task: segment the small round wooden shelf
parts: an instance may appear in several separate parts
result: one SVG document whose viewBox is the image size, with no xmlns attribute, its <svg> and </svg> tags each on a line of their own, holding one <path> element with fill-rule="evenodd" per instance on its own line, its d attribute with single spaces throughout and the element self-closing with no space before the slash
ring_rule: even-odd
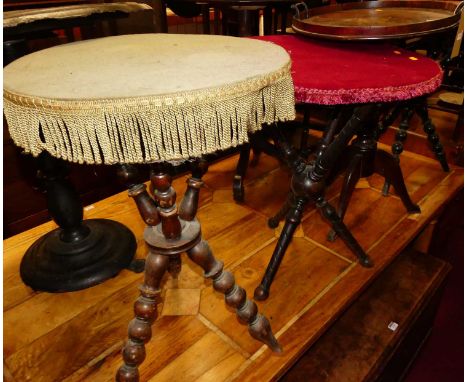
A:
<svg viewBox="0 0 468 382">
<path fill-rule="evenodd" d="M 305 10 L 293 18 L 292 28 L 298 33 L 309 36 L 320 38 L 336 40 L 381 40 L 416 37 L 444 31 L 456 27 L 460 19 L 463 2 L 427 1 L 406 1 L 385 0 L 381 1 L 373 1 L 345 3 Z"/>
</svg>

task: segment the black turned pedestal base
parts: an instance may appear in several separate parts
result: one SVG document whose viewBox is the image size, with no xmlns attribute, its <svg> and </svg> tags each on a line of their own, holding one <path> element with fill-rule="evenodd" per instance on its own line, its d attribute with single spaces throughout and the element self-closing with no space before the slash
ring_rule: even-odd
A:
<svg viewBox="0 0 468 382">
<path fill-rule="evenodd" d="M 82 239 L 66 242 L 59 237 L 63 229 L 58 228 L 41 237 L 28 249 L 21 262 L 20 271 L 23 282 L 35 290 L 54 292 L 63 292 L 81 290 L 98 284 L 117 275 L 122 269 L 128 267 L 134 256 L 136 249 L 136 241 L 132 232 L 122 224 L 114 221 L 103 219 L 84 220 L 82 225 L 89 229 L 89 233 Z"/>
</svg>

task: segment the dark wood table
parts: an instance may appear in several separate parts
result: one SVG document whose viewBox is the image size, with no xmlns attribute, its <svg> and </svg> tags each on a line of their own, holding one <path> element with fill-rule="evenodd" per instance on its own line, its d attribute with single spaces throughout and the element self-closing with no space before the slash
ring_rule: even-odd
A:
<svg viewBox="0 0 468 382">
<path fill-rule="evenodd" d="M 214 34 L 234 34 L 240 36 L 259 35 L 258 14 L 259 9 L 263 9 L 264 23 L 264 28 L 265 34 L 271 34 L 276 32 L 278 19 L 278 15 L 281 15 L 281 32 L 285 33 L 286 29 L 287 17 L 290 6 L 297 2 L 294 0 L 175 0 L 173 4 L 199 4 L 202 10 L 203 24 L 203 31 L 206 35 L 210 33 L 210 21 L 209 12 L 212 7 L 215 11 Z M 238 24 L 237 32 L 230 30 L 227 24 L 228 20 L 226 16 L 235 11 Z M 223 14 L 222 22 L 222 27 L 219 26 L 220 12 Z"/>
</svg>

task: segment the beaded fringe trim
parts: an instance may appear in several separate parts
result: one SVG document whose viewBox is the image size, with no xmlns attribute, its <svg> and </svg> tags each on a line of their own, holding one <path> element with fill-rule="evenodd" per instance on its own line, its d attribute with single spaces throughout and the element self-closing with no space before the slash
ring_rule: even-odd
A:
<svg viewBox="0 0 468 382">
<path fill-rule="evenodd" d="M 294 119 L 294 90 L 289 65 L 268 76 L 214 89 L 207 89 L 193 93 L 188 92 L 164 97 L 154 97 L 81 101 L 49 100 L 20 96 L 4 89 L 4 110 L 11 136 L 15 143 L 35 157 L 45 150 L 54 156 L 71 162 L 97 164 L 134 163 L 147 163 L 159 161 L 174 161 L 196 157 L 239 145 L 248 141 L 248 133 L 259 130 L 265 124 Z"/>
</svg>

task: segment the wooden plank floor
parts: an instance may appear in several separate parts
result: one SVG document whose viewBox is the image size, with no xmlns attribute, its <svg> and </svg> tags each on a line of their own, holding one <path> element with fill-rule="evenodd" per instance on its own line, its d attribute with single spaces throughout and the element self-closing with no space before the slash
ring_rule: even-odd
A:
<svg viewBox="0 0 468 382">
<path fill-rule="evenodd" d="M 227 310 L 221 295 L 212 290 L 209 282 L 203 279 L 202 271 L 184 258 L 179 280 L 165 279 L 159 318 L 153 326 L 153 338 L 147 346 L 147 358 L 140 368 L 143 381 L 268 381 L 279 377 L 325 330 L 336 318 L 418 233 L 463 185 L 463 170 L 454 167 L 448 174 L 441 171 L 437 162 L 415 154 L 405 153 L 400 160 L 409 191 L 414 201 L 419 203 L 422 214 L 408 216 L 397 196 L 382 197 L 379 191 L 383 182 L 377 175 L 360 182 L 352 198 L 345 221 L 376 264 L 370 270 L 360 267 L 350 252 L 340 240 L 330 243 L 326 241 L 327 225 L 316 210 L 309 207 L 279 270 L 268 301 L 259 304 L 260 309 L 270 320 L 273 329 L 283 346 L 285 352 L 278 356 L 251 338 L 232 312 Z M 23 284 L 19 276 L 19 263 L 24 252 L 37 238 L 55 226 L 50 222 L 4 241 L 4 356 L 6 381 L 94 381 L 112 381 L 120 362 L 120 350 L 126 336 L 127 325 L 133 314 L 132 305 L 138 294 L 137 287 L 142 280 L 142 275 L 125 270 L 116 277 L 98 286 L 79 292 L 56 294 L 34 292 Z M 288 187 L 288 173 L 273 159 L 263 155 L 256 168 L 249 168 L 244 205 L 233 203 L 230 186 L 237 159 L 236 155 L 214 165 L 205 177 L 206 185 L 202 191 L 199 215 L 204 236 L 210 243 L 216 256 L 224 261 L 250 296 L 260 280 L 273 250 L 279 231 L 270 230 L 266 224 L 267 217 L 277 210 L 285 198 Z M 85 218 L 111 218 L 127 225 L 136 235 L 138 242 L 138 257 L 143 258 L 146 252 L 142 234 L 144 226 L 125 192 L 86 207 Z M 340 187 L 340 179 L 328 189 L 328 197 L 334 204 Z M 185 177 L 175 180 L 174 185 L 180 198 L 185 185 Z"/>
</svg>

